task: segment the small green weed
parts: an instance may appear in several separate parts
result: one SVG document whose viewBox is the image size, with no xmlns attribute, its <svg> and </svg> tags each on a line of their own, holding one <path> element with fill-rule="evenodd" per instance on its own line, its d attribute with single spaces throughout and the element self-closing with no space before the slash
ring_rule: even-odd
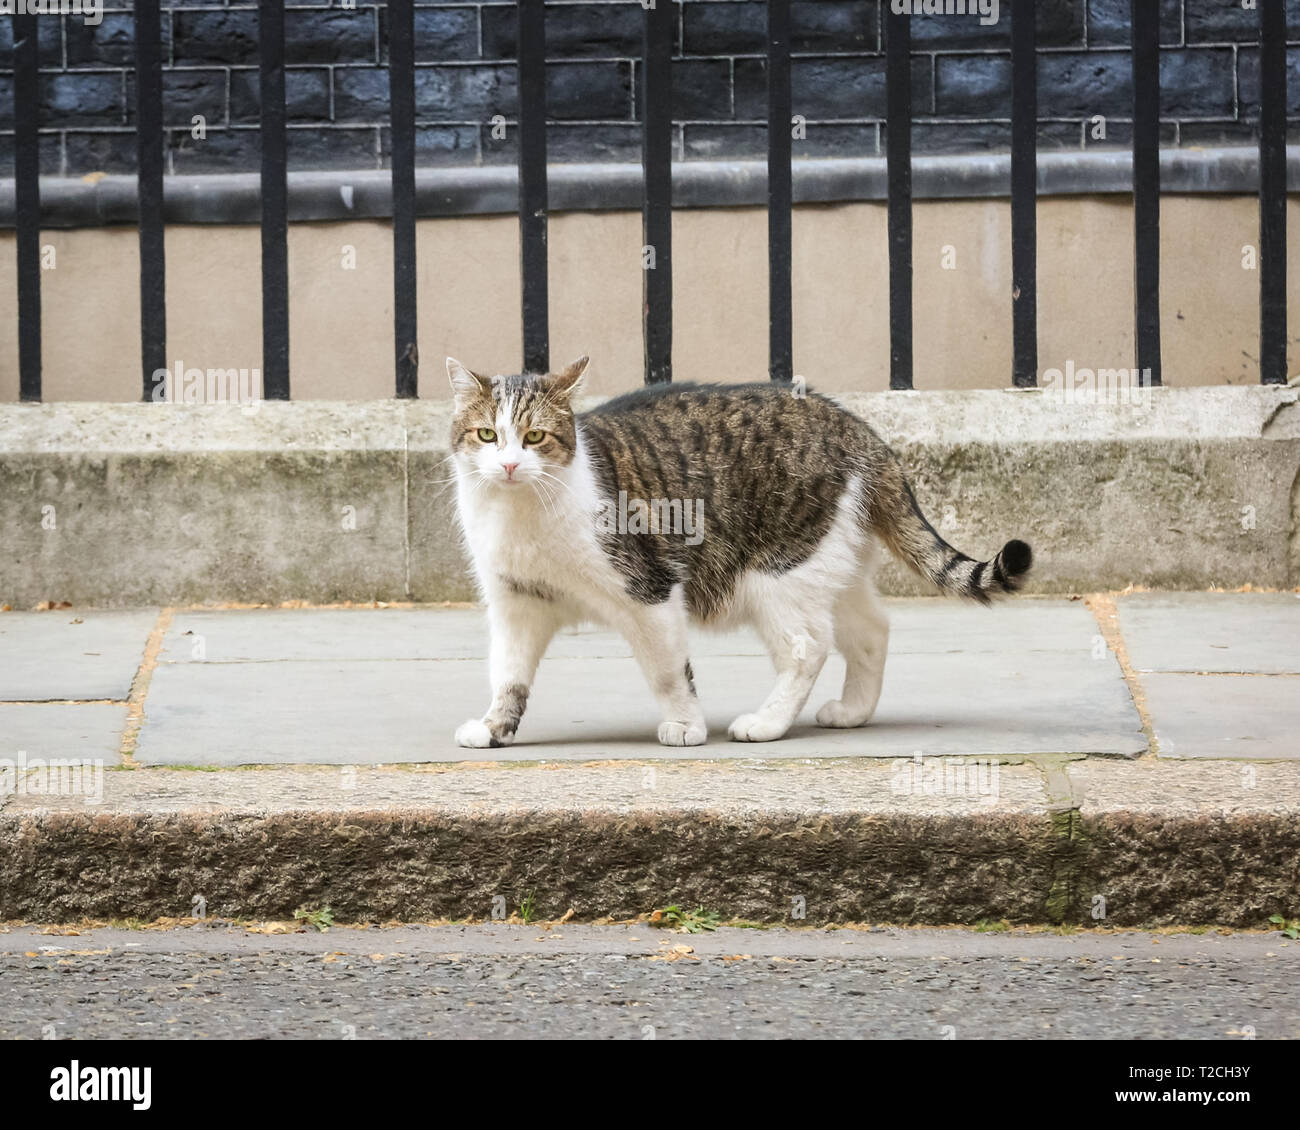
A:
<svg viewBox="0 0 1300 1130">
<path fill-rule="evenodd" d="M 330 907 L 326 906 L 316 910 L 309 910 L 303 907 L 295 910 L 293 916 L 296 921 L 301 921 L 313 927 L 320 932 L 327 932 L 334 922 L 334 913 Z"/>
<path fill-rule="evenodd" d="M 1282 934 L 1291 940 L 1300 940 L 1300 919 L 1288 919 L 1280 914 L 1275 914 L 1269 917 L 1268 921 L 1278 926 Z"/>
<path fill-rule="evenodd" d="M 671 928 L 683 933 L 694 934 L 716 930 L 720 921 L 720 915 L 715 912 L 707 911 L 701 906 L 692 911 L 684 910 L 675 904 L 655 911 L 648 920 L 652 926 Z"/>
</svg>

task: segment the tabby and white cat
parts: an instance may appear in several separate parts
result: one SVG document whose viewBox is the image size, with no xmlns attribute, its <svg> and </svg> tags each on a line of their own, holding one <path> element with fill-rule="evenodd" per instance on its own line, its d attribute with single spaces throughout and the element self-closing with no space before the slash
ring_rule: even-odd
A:
<svg viewBox="0 0 1300 1130">
<path fill-rule="evenodd" d="M 784 736 L 805 704 L 833 643 L 848 664 L 841 698 L 824 703 L 815 718 L 824 727 L 859 727 L 870 721 L 880 694 L 889 624 L 872 580 L 882 545 L 945 592 L 981 600 L 1015 590 L 1032 563 L 1029 545 L 1013 539 L 990 561 L 978 562 L 949 547 L 921 514 L 895 455 L 866 423 L 824 397 L 772 383 L 726 386 L 664 385 L 623 395 L 579 416 L 570 403 L 588 362 L 585 357 L 558 372 L 539 376 L 481 376 L 448 358 L 455 403 L 451 439 L 460 521 L 488 609 L 492 700 L 487 713 L 458 727 L 457 744 L 476 748 L 505 746 L 514 740 L 538 664 L 557 630 L 582 621 L 617 629 L 628 641 L 663 711 L 657 739 L 669 746 L 701 745 L 708 735 L 687 652 L 688 622 L 719 629 L 750 623 L 762 639 L 777 670 L 776 685 L 758 710 L 736 717 L 728 731 L 734 741 L 772 741 Z"/>
</svg>

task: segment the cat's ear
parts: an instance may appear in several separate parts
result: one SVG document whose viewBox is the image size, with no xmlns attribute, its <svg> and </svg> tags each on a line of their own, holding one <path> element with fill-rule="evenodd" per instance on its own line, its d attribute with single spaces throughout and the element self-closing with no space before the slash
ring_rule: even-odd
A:
<svg viewBox="0 0 1300 1130">
<path fill-rule="evenodd" d="M 449 379 L 455 398 L 458 402 L 474 399 L 488 391 L 488 380 L 470 370 L 457 360 L 447 356 L 446 362 Z"/>
<path fill-rule="evenodd" d="M 550 377 L 554 387 L 571 395 L 579 388 L 581 380 L 589 364 L 589 357 L 583 356 Z"/>
</svg>

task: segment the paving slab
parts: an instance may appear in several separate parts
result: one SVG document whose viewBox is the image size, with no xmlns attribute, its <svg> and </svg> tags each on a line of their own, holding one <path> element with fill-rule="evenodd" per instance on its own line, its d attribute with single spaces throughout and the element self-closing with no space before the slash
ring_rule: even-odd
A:
<svg viewBox="0 0 1300 1130">
<path fill-rule="evenodd" d="M 566 633 L 543 662 L 516 745 L 500 750 L 463 750 L 450 740 L 457 725 L 487 708 L 488 690 L 480 612 L 454 609 L 198 613 L 177 615 L 152 681 L 137 756 L 144 765 L 204 765 L 700 757 L 700 749 L 666 749 L 654 741 L 658 712 L 626 644 L 612 632 Z M 706 756 L 774 758 L 841 756 L 900 757 L 914 753 L 990 756 L 1053 753 L 1136 755 L 1146 749 L 1139 721 L 1114 656 L 1094 657 L 1095 622 L 1085 608 L 1066 602 L 1033 602 L 992 611 L 934 600 L 901 602 L 893 608 L 896 627 L 880 710 L 870 727 L 849 731 L 821 730 L 812 723 L 817 707 L 840 692 L 843 661 L 832 656 L 795 730 L 780 743 L 745 744 L 726 741 L 726 726 L 736 715 L 757 708 L 774 680 L 769 661 L 752 635 L 703 636 L 691 656 L 711 732 Z"/>
<path fill-rule="evenodd" d="M 1182 672 L 1300 674 L 1300 593 L 1136 593 L 1117 599 L 1120 626 L 1132 664 L 1141 672 Z"/>
<path fill-rule="evenodd" d="M 0 758 L 12 759 L 21 750 L 30 758 L 76 758 L 103 759 L 106 764 L 119 764 L 122 738 L 129 710 L 125 704 L 101 703 L 0 703 Z"/>
<path fill-rule="evenodd" d="M 946 782 L 931 781 L 884 760 L 846 758 L 784 761 L 777 772 L 770 761 L 748 760 L 571 763 L 524 767 L 495 764 L 461 764 L 445 766 L 300 766 L 206 772 L 161 768 L 141 768 L 107 774 L 98 812 L 156 816 L 207 813 L 226 817 L 302 813 L 345 815 L 363 812 L 432 810 L 467 817 L 488 813 L 649 814 L 666 812 L 856 814 L 928 817 L 975 817 L 992 813 L 1047 816 L 1048 798 L 1041 769 L 1031 764 L 1002 764 L 980 777 L 951 775 Z M 34 794 L 13 799 L 7 814 L 65 810 L 77 807 Z"/>
<path fill-rule="evenodd" d="M 1142 679 L 1160 757 L 1172 758 L 1300 759 L 1300 676 L 1222 675 L 1158 673 L 1145 675 Z"/>
<path fill-rule="evenodd" d="M 353 660 L 485 659 L 489 651 L 485 612 L 480 608 L 427 608 L 337 609 L 182 610 L 175 613 L 158 658 L 164 663 Z M 1031 598 L 984 607 L 939 597 L 887 601 L 892 620 L 890 654 L 960 651 L 968 652 L 1089 651 L 1098 632 L 1095 620 L 1081 602 Z M 547 652 L 549 657 L 631 657 L 629 647 L 619 634 L 588 627 L 560 632 Z M 764 655 L 758 636 L 746 629 L 727 633 L 692 631 L 691 655 Z"/>
<path fill-rule="evenodd" d="M 1088 759 L 1072 760 L 1063 771 L 1069 786 L 1068 801 L 1079 808 L 1085 818 L 1100 820 L 1120 813 L 1141 814 L 1159 820 L 1201 820 L 1206 827 L 1230 818 L 1256 818 L 1268 815 L 1283 817 L 1293 822 L 1300 819 L 1300 760 L 1245 763 L 1235 760 L 1201 760 L 1177 761 L 1146 758 L 1137 761 Z M 1058 794 L 1053 797 L 1054 804 L 1066 798 Z M 1294 864 L 1300 869 L 1300 857 Z"/>
<path fill-rule="evenodd" d="M 44 612 L 11 612 L 0 614 L 0 701 L 125 700 L 143 657 L 148 638 L 158 618 L 158 610 L 108 611 L 68 609 Z"/>
</svg>

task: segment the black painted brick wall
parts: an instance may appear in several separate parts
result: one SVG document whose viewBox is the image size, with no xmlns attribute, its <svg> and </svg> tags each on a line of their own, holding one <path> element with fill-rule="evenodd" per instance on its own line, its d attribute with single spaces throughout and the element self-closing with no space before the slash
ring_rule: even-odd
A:
<svg viewBox="0 0 1300 1130">
<path fill-rule="evenodd" d="M 287 15 L 290 157 L 293 168 L 377 168 L 388 160 L 386 8 L 358 0 L 354 9 L 335 3 L 290 8 Z M 441 0 L 416 7 L 418 158 L 424 164 L 488 164 L 514 161 L 515 13 L 511 0 Z M 258 164 L 257 6 L 177 1 L 163 11 L 168 170 L 179 173 L 256 170 Z M 102 24 L 90 28 L 78 16 L 40 17 L 43 159 L 46 173 L 134 172 L 131 0 L 108 0 Z M 642 11 L 638 0 L 580 0 L 547 4 L 551 160 L 638 160 L 640 143 L 636 89 Z M 678 0 L 675 75 L 676 155 L 684 160 L 762 156 L 765 144 L 765 6 L 762 0 Z M 795 142 L 795 158 L 883 153 L 884 77 L 880 0 L 794 0 L 794 112 L 806 119 L 807 138 Z M 1162 0 L 1163 141 L 1174 146 L 1246 143 L 1255 139 L 1258 98 L 1257 16 L 1235 0 Z M 1128 0 L 1039 0 L 1040 145 L 1057 149 L 1129 143 Z M 971 16 L 915 17 L 913 27 L 916 152 L 1003 150 L 1009 142 L 1008 0 L 999 22 L 986 28 Z M 9 175 L 13 141 L 11 20 L 0 16 L 0 176 Z M 1287 0 L 1296 45 L 1288 51 L 1290 112 L 1300 121 L 1300 0 Z M 1106 117 L 1105 142 L 1092 137 L 1094 114 Z M 207 121 L 206 140 L 190 136 L 196 114 Z M 507 122 L 504 138 L 492 124 L 497 114 Z"/>
</svg>

